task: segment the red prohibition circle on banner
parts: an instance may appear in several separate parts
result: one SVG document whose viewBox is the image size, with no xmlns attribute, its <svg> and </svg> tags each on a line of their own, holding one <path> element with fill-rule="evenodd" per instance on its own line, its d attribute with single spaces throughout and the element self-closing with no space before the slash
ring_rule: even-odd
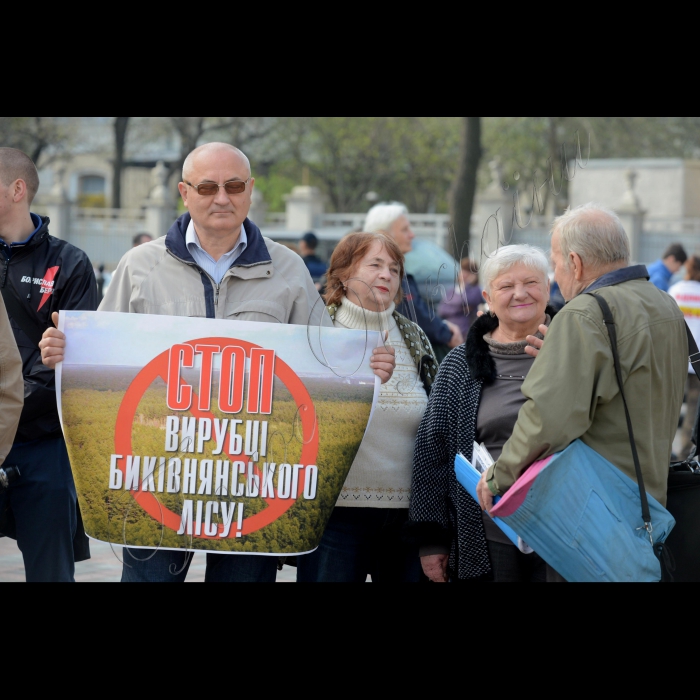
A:
<svg viewBox="0 0 700 700">
<path fill-rule="evenodd" d="M 159 377 L 167 384 L 170 351 L 166 351 L 149 363 L 136 377 L 127 391 L 119 409 L 115 433 L 115 453 L 125 457 L 133 455 L 132 438 L 133 427 L 139 405 L 147 391 Z M 303 382 L 285 362 L 276 356 L 275 363 L 275 376 L 282 381 L 291 394 L 297 406 L 303 430 L 303 448 L 300 462 L 305 466 L 316 465 L 319 447 L 319 437 L 314 404 Z M 297 494 L 288 500 L 266 499 L 267 508 L 244 521 L 242 536 L 247 536 L 260 530 L 276 521 L 293 507 L 303 489 L 303 483 L 299 483 Z M 170 530 L 179 532 L 183 517 L 163 507 L 151 492 L 131 491 L 132 497 L 150 516 Z M 183 343 L 187 345 L 216 345 L 222 347 L 235 346 L 243 348 L 249 360 L 252 350 L 262 348 L 249 342 L 230 338 L 204 338 Z M 195 394 L 192 408 L 187 412 L 196 418 L 215 418 L 211 413 L 199 411 L 196 407 L 199 398 Z M 195 539 L 216 540 L 218 536 L 209 537 L 203 534 Z M 238 531 L 232 531 L 228 539 L 235 539 Z M 126 466 L 119 468 L 126 477 Z M 233 462 L 237 459 L 227 454 Z"/>
</svg>

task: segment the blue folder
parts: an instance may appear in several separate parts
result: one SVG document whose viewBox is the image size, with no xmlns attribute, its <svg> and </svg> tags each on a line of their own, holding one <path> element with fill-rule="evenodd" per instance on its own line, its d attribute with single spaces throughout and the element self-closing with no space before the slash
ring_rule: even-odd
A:
<svg viewBox="0 0 700 700">
<path fill-rule="evenodd" d="M 564 451 L 545 460 L 544 466 L 527 488 L 514 498 L 519 489 L 518 484 L 525 486 L 530 475 L 526 473 L 507 495 L 513 502 L 504 504 L 503 520 L 518 530 L 521 536 L 551 568 L 571 583 L 607 582 L 659 582 L 662 577 L 661 566 L 644 525 L 639 486 L 636 482 L 578 439 Z M 653 527 L 653 543 L 657 545 L 665 542 L 676 524 L 672 515 L 652 496 L 648 495 Z"/>
<path fill-rule="evenodd" d="M 476 502 L 479 503 L 477 492 L 477 487 L 482 478 L 478 471 L 461 455 L 457 455 L 455 462 L 455 471 L 459 482 Z M 515 546 L 519 547 L 519 537 L 515 531 L 498 518 L 493 518 L 494 522 Z M 497 498 L 495 502 L 498 503 L 501 498 Z"/>
</svg>

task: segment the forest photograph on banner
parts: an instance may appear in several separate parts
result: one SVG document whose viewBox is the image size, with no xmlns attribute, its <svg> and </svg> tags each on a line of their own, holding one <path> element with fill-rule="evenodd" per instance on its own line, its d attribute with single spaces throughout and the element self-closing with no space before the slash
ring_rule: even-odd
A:
<svg viewBox="0 0 700 700">
<path fill-rule="evenodd" d="M 294 556 L 317 549 L 367 429 L 380 387 L 370 367 L 372 351 L 380 342 L 379 333 L 272 324 L 94 312 L 62 312 L 59 324 L 67 339 L 66 359 L 57 369 L 59 408 L 86 533 L 95 540 L 136 549 L 160 549 L 239 554 Z"/>
</svg>

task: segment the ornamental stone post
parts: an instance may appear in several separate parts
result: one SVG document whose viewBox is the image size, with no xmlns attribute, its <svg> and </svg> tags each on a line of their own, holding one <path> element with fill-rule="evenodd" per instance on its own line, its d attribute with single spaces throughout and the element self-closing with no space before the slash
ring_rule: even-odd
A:
<svg viewBox="0 0 700 700">
<path fill-rule="evenodd" d="M 71 203 L 64 186 L 64 178 L 67 166 L 63 163 L 58 163 L 54 169 L 53 176 L 53 185 L 45 201 L 45 207 L 47 215 L 50 219 L 50 232 L 52 236 L 66 241 L 70 241 L 71 213 Z"/>
<path fill-rule="evenodd" d="M 176 210 L 175 202 L 169 189 L 169 170 L 161 160 L 151 172 L 152 187 L 149 197 L 145 202 L 146 216 L 145 230 L 156 239 L 166 235 L 172 225 L 175 218 Z"/>
<path fill-rule="evenodd" d="M 632 262 L 637 262 L 640 260 L 642 236 L 644 231 L 644 225 L 646 213 L 636 193 L 635 188 L 638 177 L 638 173 L 631 169 L 626 172 L 625 176 L 627 181 L 627 190 L 624 195 L 621 204 L 617 207 L 616 212 L 620 218 L 630 240 L 631 248 L 631 258 Z"/>
<path fill-rule="evenodd" d="M 250 220 L 260 228 L 264 227 L 267 217 L 268 205 L 265 201 L 262 193 L 258 188 L 254 188 L 252 195 L 252 203 L 249 215 Z"/>
<path fill-rule="evenodd" d="M 285 196 L 287 220 L 287 229 L 291 231 L 308 231 L 316 228 L 325 210 L 323 193 L 317 188 L 309 186 L 299 186 L 294 188 L 291 194 Z"/>
<path fill-rule="evenodd" d="M 471 252 L 474 257 L 482 256 L 482 263 L 487 255 L 493 255 L 500 246 L 508 244 L 511 233 L 513 210 L 513 189 L 504 190 L 504 178 L 501 163 L 497 158 L 489 163 L 492 177 L 492 181 L 488 188 L 477 197 L 472 235 L 472 242 Z"/>
</svg>

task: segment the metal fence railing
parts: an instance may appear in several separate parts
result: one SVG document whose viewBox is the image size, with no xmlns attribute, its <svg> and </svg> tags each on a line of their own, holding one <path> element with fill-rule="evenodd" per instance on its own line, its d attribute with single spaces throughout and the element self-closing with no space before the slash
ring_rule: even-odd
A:
<svg viewBox="0 0 700 700">
<path fill-rule="evenodd" d="M 640 250 L 641 262 L 650 263 L 660 259 L 670 244 L 681 243 L 689 254 L 700 254 L 700 218 L 676 218 L 672 219 L 648 218 L 644 224 L 644 232 L 641 239 Z"/>
<path fill-rule="evenodd" d="M 71 206 L 68 241 L 87 253 L 95 266 L 103 265 L 109 270 L 115 269 L 121 258 L 131 247 L 134 236 L 147 229 L 146 210 L 88 209 Z M 483 223 L 475 216 L 472 229 L 472 256 L 481 257 L 503 245 L 525 243 L 549 250 L 551 221 L 543 216 L 521 219 L 520 224 L 529 224 L 523 228 L 518 225 L 511 229 L 511 219 L 503 222 L 498 241 L 498 228 L 492 219 L 486 232 Z M 645 220 L 639 248 L 640 261 L 647 264 L 659 259 L 671 243 L 682 243 L 689 253 L 700 253 L 700 218 L 649 218 Z M 411 214 L 409 218 L 416 235 L 421 239 L 430 241 L 458 255 L 460 251 L 453 251 L 449 216 L 442 214 Z M 323 230 L 325 239 L 333 239 L 336 230 L 338 240 L 349 232 L 363 229 L 366 214 L 361 213 L 325 214 L 318 219 L 319 228 Z M 282 213 L 270 213 L 264 225 L 266 232 L 284 231 L 286 223 L 286 215 Z"/>
</svg>

